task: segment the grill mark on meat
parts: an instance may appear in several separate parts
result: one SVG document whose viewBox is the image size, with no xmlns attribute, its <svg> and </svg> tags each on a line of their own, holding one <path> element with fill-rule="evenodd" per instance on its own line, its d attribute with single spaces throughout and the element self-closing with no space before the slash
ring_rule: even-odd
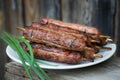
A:
<svg viewBox="0 0 120 80">
<path fill-rule="evenodd" d="M 47 28 L 46 30 L 42 28 L 36 29 L 38 28 L 31 28 L 33 27 L 27 29 L 26 27 L 26 29 L 25 34 L 23 31 L 23 36 L 24 34 L 25 38 L 29 40 L 30 39 L 30 41 L 34 42 L 34 41 L 38 43 L 43 43 L 41 42 L 47 43 L 43 41 L 45 40 L 49 42 L 47 42 L 48 46 L 50 41 L 51 42 L 59 45 L 55 46 L 57 45 L 52 45 L 50 46 L 54 46 L 58 47 L 72 50 L 76 50 L 80 51 L 85 48 L 81 48 L 84 47 L 85 47 L 85 42 L 81 39 L 77 39 L 75 36 L 66 34 L 67 33 L 58 33 L 50 30 L 50 32 Z M 33 34 L 32 32 L 33 37 L 31 39 L 30 38 L 29 39 L 30 35 L 27 35 L 30 33 L 27 34 L 26 32 L 30 32 L 32 29 Z M 71 49 L 70 47 L 71 43 L 71 41 L 73 45 Z M 77 41 L 74 41 L 75 39 Z M 74 42 L 74 45 L 73 43 Z"/>
<path fill-rule="evenodd" d="M 32 48 L 34 53 L 35 58 L 39 58 L 40 59 L 52 61 L 59 62 L 67 63 L 72 64 L 76 64 L 80 62 L 81 61 L 85 60 L 90 61 L 96 57 L 92 56 L 95 54 L 91 54 L 88 50 L 88 53 L 84 53 L 84 51 L 80 52 L 76 51 L 67 50 L 55 47 L 51 46 L 53 47 L 49 46 L 45 45 L 46 44 L 31 43 Z M 22 43 L 23 48 L 29 52 L 29 51 L 24 43 Z"/>
<path fill-rule="evenodd" d="M 70 35 L 74 36 L 78 38 L 78 37 L 84 39 L 86 42 L 87 38 L 84 34 L 81 34 L 83 33 L 79 34 L 80 32 L 78 30 L 74 30 L 69 28 L 57 26 L 53 24 L 42 25 L 39 23 L 35 23 L 31 25 L 33 26 L 32 27 L 39 29 L 40 28 L 44 28 L 52 31 L 56 31 L 58 33 L 62 33 L 62 32 L 67 34 Z"/>
<path fill-rule="evenodd" d="M 91 44 L 91 42 L 89 41 L 94 40 L 97 42 L 95 43 L 100 43 L 98 36 L 93 35 L 91 34 L 87 34 L 86 31 L 80 33 L 80 31 L 78 30 L 70 29 L 72 28 L 58 26 L 54 24 L 50 24 L 52 23 L 44 25 L 43 25 L 37 22 L 37 23 L 32 24 L 32 28 L 33 27 L 37 29 L 47 29 L 52 31 L 56 31 L 58 33 L 62 33 L 62 32 L 67 34 L 70 35 L 71 35 L 77 38 L 83 39 L 86 43 L 87 44 Z M 91 35 L 92 35 L 92 36 L 91 37 Z M 89 38 L 89 39 L 88 40 L 88 38 Z"/>
<path fill-rule="evenodd" d="M 55 33 L 59 33 L 62 34 L 63 36 L 66 36 L 64 34 L 62 34 L 62 32 L 71 35 L 76 38 L 73 39 L 73 41 L 70 41 L 70 42 L 68 41 L 68 43 L 67 44 L 69 44 L 68 46 L 70 47 L 72 47 L 72 44 L 74 42 L 74 40 L 76 40 L 79 36 L 81 40 L 81 36 L 82 36 L 82 39 L 84 39 L 86 41 L 87 40 L 87 37 L 83 35 L 80 36 L 78 34 L 74 34 L 74 35 L 72 33 L 67 33 L 64 30 L 63 31 L 62 30 L 58 30 L 58 29 L 61 29 L 63 27 L 56 29 L 57 32 L 54 33 L 55 34 Z M 47 27 L 47 29 L 45 28 L 46 30 L 48 29 L 49 30 L 53 31 L 53 29 L 55 29 L 55 27 L 53 27 L 53 29 L 50 29 L 50 27 L 52 27 L 53 26 L 47 25 L 46 26 L 44 25 L 44 27 L 38 24 L 37 22 L 35 25 L 33 25 L 36 29 L 44 29 L 44 27 Z M 51 37 L 54 37 L 52 38 L 53 39 L 53 41 L 59 41 L 59 37 L 57 38 L 58 37 L 52 36 L 53 34 L 51 35 Z M 64 40 L 61 39 L 61 41 L 66 44 Z M 72 31 L 72 29 L 70 29 Z M 48 33 L 48 35 L 50 34 Z M 61 45 L 60 43 L 59 45 Z M 79 33 L 79 30 L 78 33 Z M 36 27 L 36 26 L 38 26 Z M 67 30 L 67 31 L 69 31 Z M 76 35 L 78 35 L 76 36 Z M 53 24 L 54 25 L 54 24 Z M 56 27 L 57 27 L 57 26 Z M 73 30 L 74 31 L 74 30 Z M 71 40 L 71 39 L 70 39 Z M 66 42 L 67 42 L 67 41 Z"/>
<path fill-rule="evenodd" d="M 66 50 L 59 48 L 47 46 L 43 44 L 41 44 L 31 43 L 32 49 L 33 47 L 34 55 L 37 59 L 38 58 L 45 60 L 49 60 L 52 61 L 65 63 L 72 64 L 76 64 L 85 59 L 78 53 L 78 52 Z M 24 44 L 23 46 L 25 46 Z"/>
<path fill-rule="evenodd" d="M 87 33 L 98 35 L 100 34 L 100 32 L 97 28 L 93 27 L 90 27 L 83 25 L 71 23 L 68 23 L 57 20 L 48 18 L 42 18 L 40 21 L 41 24 L 44 22 L 47 24 L 51 24 L 49 23 L 53 24 L 63 27 L 67 27 L 78 30 L 84 32 L 86 29 Z M 42 20 L 42 23 L 41 22 Z"/>
<path fill-rule="evenodd" d="M 50 27 L 52 29 L 52 28 L 58 31 L 63 31 L 64 32 L 65 31 L 65 32 L 69 32 L 69 33 L 81 33 L 81 31 L 75 30 L 74 29 L 68 28 L 67 27 L 62 27 L 58 25 L 52 24 L 52 23 L 47 24 L 48 26 L 47 27 Z M 45 27 L 46 27 L 46 26 Z"/>
</svg>

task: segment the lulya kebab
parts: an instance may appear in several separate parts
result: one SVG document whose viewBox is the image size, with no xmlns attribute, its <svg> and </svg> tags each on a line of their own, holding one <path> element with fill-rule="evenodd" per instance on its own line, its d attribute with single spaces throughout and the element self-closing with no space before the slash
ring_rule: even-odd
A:
<svg viewBox="0 0 120 80">
<path fill-rule="evenodd" d="M 84 51 L 82 50 L 87 49 L 85 42 L 83 39 L 80 39 L 72 35 L 67 34 L 62 32 L 63 33 L 56 32 L 58 31 L 54 31 L 44 28 L 39 28 L 39 29 L 35 27 L 29 26 L 31 27 L 22 28 L 18 28 L 22 30 L 23 30 L 23 35 L 26 39 L 30 41 L 30 42 L 43 43 L 50 46 L 53 46 L 65 49 L 79 51 Z"/>
<path fill-rule="evenodd" d="M 46 27 L 51 25 L 46 25 L 48 26 L 44 25 L 37 24 L 35 25 L 36 24 L 30 26 L 25 29 L 23 28 L 18 28 L 22 30 L 23 30 L 23 34 L 25 38 L 32 42 L 42 43 L 46 43 L 47 45 L 54 46 L 61 48 L 63 48 L 71 50 L 82 51 L 82 49 L 85 50 L 87 50 L 87 46 L 85 46 L 86 44 L 91 46 L 95 46 L 94 45 L 90 45 L 91 40 L 87 40 L 90 38 L 90 36 L 86 37 L 88 36 L 81 34 L 78 35 L 73 33 L 66 33 L 64 30 L 64 32 L 60 30 L 59 32 L 59 30 L 55 31 L 54 28 L 50 28 Z M 96 44 L 95 47 L 93 48 L 96 48 Z M 87 41 L 87 44 L 86 42 Z"/>
<path fill-rule="evenodd" d="M 72 35 L 78 38 L 79 39 L 81 39 L 85 41 L 87 46 L 89 46 L 93 48 L 93 47 L 98 49 L 102 48 L 103 49 L 108 49 L 110 48 L 101 47 L 104 45 L 109 41 L 107 40 L 109 37 L 110 36 L 102 37 L 98 37 L 99 35 L 96 37 L 94 35 L 94 39 L 93 37 L 90 37 L 92 36 L 83 32 L 81 32 L 78 30 L 72 29 L 67 27 L 63 27 L 53 24 L 47 24 L 49 23 L 45 24 L 42 24 L 40 20 L 40 23 L 38 22 L 33 23 L 32 26 L 33 27 L 37 28 L 35 29 L 43 28 L 55 31 L 62 33 L 61 32 L 65 33 L 69 35 Z"/>
<path fill-rule="evenodd" d="M 100 34 L 100 32 L 97 28 L 93 27 L 89 27 L 84 25 L 69 23 L 66 23 L 58 20 L 47 18 L 43 18 L 39 21 L 43 24 L 54 24 L 62 27 L 66 27 L 77 30 L 84 32 L 85 30 L 87 34 L 88 33 L 98 35 Z"/>
<path fill-rule="evenodd" d="M 72 24 L 74 27 L 76 24 L 69 23 L 65 23 L 60 21 L 57 20 L 57 22 L 60 22 L 61 24 L 62 25 L 54 24 L 54 22 L 56 23 L 56 20 L 46 18 L 49 20 L 53 20 L 53 22 L 44 22 L 43 19 L 39 22 L 35 23 L 34 22 L 31 26 L 24 28 L 19 27 L 18 29 L 23 31 L 23 36 L 27 39 L 32 43 L 35 42 L 37 46 L 39 42 L 40 43 L 47 45 L 46 46 L 56 47 L 55 48 L 54 50 L 58 49 L 62 49 L 63 50 L 77 52 L 79 55 L 80 56 L 84 57 L 82 58 L 78 59 L 78 61 L 74 62 L 67 60 L 70 62 L 68 62 L 64 59 L 62 60 L 64 61 L 58 60 L 57 59 L 59 58 L 52 59 L 49 59 L 50 55 L 51 57 L 56 57 L 53 54 L 48 51 L 44 52 L 47 53 L 44 55 L 44 54 L 41 50 L 37 48 L 37 49 L 34 48 L 33 50 L 37 50 L 35 52 L 42 60 L 43 58 L 41 56 L 42 54 L 44 57 L 44 59 L 53 61 L 68 63 L 71 62 L 71 64 L 76 63 L 77 63 L 83 59 L 84 58 L 84 59 L 88 60 L 92 59 L 92 60 L 97 57 L 102 57 L 102 55 L 96 53 L 96 48 L 100 49 L 103 45 L 103 43 L 103 42 L 107 43 L 107 41 L 106 41 L 108 37 L 104 36 L 104 34 L 101 38 L 100 34 L 99 30 L 95 31 L 97 32 L 93 34 L 91 31 L 91 30 L 95 30 L 97 28 L 90 27 L 88 32 L 84 33 L 83 29 L 82 28 L 84 26 L 81 26 L 82 31 L 81 29 L 81 32 L 79 27 L 79 30 L 68 27 L 68 26 Z M 99 44 L 102 44 L 102 45 L 96 45 L 97 40 L 99 40 L 101 39 L 102 41 L 102 43 L 100 41 Z M 66 53 L 62 52 L 63 54 L 59 54 L 59 56 L 57 57 L 61 58 L 63 57 L 59 57 L 61 56 L 64 54 L 64 58 L 65 57 Z M 72 52 L 69 52 L 69 54 L 67 54 L 67 56 L 74 55 Z M 55 55 L 58 55 L 58 53 L 55 52 Z M 88 47 L 88 42 L 91 45 L 89 46 Z M 94 55 L 94 57 L 89 56 L 91 55 Z M 70 57 L 71 59 L 75 57 L 71 57 Z M 54 27 L 57 26 L 57 28 Z M 92 36 L 95 35 L 95 37 Z M 48 53 L 49 57 L 47 55 Z M 104 40 L 102 40 L 103 39 L 104 37 Z M 76 25 L 78 26 L 78 24 Z M 64 26 L 63 28 L 63 24 Z M 79 26 L 80 28 L 80 24 Z M 86 27 L 85 29 L 87 29 Z M 87 40 L 87 44 L 86 42 Z M 92 43 L 94 44 L 91 44 Z M 54 51 L 53 52 L 54 54 Z M 84 53 L 84 56 L 83 55 Z"/>
<path fill-rule="evenodd" d="M 95 58 L 99 58 L 103 56 L 100 54 L 96 54 L 92 52 L 88 52 L 87 56 L 84 51 L 82 52 L 67 50 L 55 47 L 48 46 L 44 44 L 38 43 L 31 43 L 32 48 L 34 53 L 35 58 L 46 60 L 57 62 L 65 63 L 70 64 L 77 64 L 81 62 L 82 61 L 93 61 L 94 59 Z M 21 44 L 25 50 L 29 52 L 28 48 L 27 47 L 24 43 L 21 43 Z"/>
<path fill-rule="evenodd" d="M 53 26 L 48 26 L 51 28 L 56 29 L 57 27 L 57 30 L 60 29 L 66 32 L 75 33 L 79 34 L 80 33 L 84 33 L 91 36 L 92 39 L 96 39 L 95 40 L 91 40 L 92 43 L 92 41 L 95 42 L 100 42 L 101 45 L 103 45 L 107 43 L 108 42 L 109 42 L 108 38 L 110 38 L 110 36 L 106 36 L 101 34 L 101 33 L 97 28 L 93 27 L 91 27 L 79 24 L 70 23 L 66 23 L 62 21 L 57 20 L 48 18 L 44 18 L 40 19 L 39 23 L 44 25 L 48 24 L 49 25 L 55 25 Z M 56 24 L 56 28 L 55 26 Z"/>
</svg>

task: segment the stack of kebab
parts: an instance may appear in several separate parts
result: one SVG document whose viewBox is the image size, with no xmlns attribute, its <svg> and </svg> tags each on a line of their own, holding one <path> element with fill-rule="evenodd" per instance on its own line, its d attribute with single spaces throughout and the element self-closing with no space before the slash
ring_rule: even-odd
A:
<svg viewBox="0 0 120 80">
<path fill-rule="evenodd" d="M 99 52 L 99 49 L 105 49 L 107 50 L 111 48 L 102 47 L 110 41 L 107 39 L 111 37 L 107 36 L 101 35 L 100 31 L 97 28 L 91 27 L 86 26 L 77 24 L 70 23 L 66 23 L 58 20 L 46 18 L 43 18 L 38 22 L 33 23 L 31 26 L 25 28 L 19 27 L 16 29 L 22 30 L 24 38 L 25 38 L 30 41 L 30 43 L 33 49 L 34 55 L 35 57 L 40 59 L 52 61 L 66 63 L 71 64 L 75 64 L 79 63 L 84 60 L 89 61 L 94 61 L 95 58 L 100 58 L 103 56 L 97 52 Z M 25 50 L 29 52 L 29 51 L 25 44 L 21 44 Z"/>
</svg>

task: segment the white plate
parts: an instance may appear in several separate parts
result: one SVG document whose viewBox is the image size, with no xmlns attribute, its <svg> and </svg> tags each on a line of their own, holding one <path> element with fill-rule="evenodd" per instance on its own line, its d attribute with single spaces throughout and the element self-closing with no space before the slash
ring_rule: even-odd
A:
<svg viewBox="0 0 120 80">
<path fill-rule="evenodd" d="M 112 50 L 104 51 L 100 51 L 99 53 L 103 55 L 103 58 L 97 58 L 93 61 L 95 62 L 90 62 L 88 61 L 84 62 L 84 61 L 78 64 L 73 65 L 61 63 L 52 62 L 48 61 L 40 60 L 50 64 L 52 65 L 41 64 L 43 63 L 38 62 L 38 64 L 42 67 L 40 68 L 49 69 L 70 69 L 81 68 L 90 66 L 95 65 L 104 61 L 105 61 L 111 57 L 112 57 L 116 50 L 116 44 L 108 44 L 104 46 L 112 48 Z M 19 63 L 21 63 L 21 62 L 18 55 L 17 54 L 11 47 L 7 46 L 6 50 L 8 57 L 15 61 Z"/>
</svg>

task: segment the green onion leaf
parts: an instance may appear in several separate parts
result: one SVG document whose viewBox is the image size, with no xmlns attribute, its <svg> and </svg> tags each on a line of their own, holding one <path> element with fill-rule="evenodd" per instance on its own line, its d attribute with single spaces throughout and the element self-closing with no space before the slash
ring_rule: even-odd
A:
<svg viewBox="0 0 120 80">
<path fill-rule="evenodd" d="M 21 37 L 18 37 L 16 38 L 13 36 L 4 31 L 3 30 L 3 35 L 0 36 L 0 40 L 1 39 L 6 43 L 12 48 L 16 51 L 21 61 L 24 68 L 30 79 L 31 80 L 33 80 L 33 78 L 31 74 L 30 70 L 27 66 L 26 61 L 29 65 L 31 69 L 32 68 L 35 73 L 37 74 L 40 79 L 41 80 L 47 80 L 45 79 L 50 80 L 52 79 L 45 73 L 45 72 L 37 63 L 36 59 L 34 59 L 34 56 L 31 45 L 29 43 L 27 40 Z M 29 53 L 27 53 L 27 50 L 26 52 L 20 44 L 20 42 L 22 42 L 26 44 L 29 50 Z M 30 56 L 29 54 L 30 52 Z"/>
</svg>

